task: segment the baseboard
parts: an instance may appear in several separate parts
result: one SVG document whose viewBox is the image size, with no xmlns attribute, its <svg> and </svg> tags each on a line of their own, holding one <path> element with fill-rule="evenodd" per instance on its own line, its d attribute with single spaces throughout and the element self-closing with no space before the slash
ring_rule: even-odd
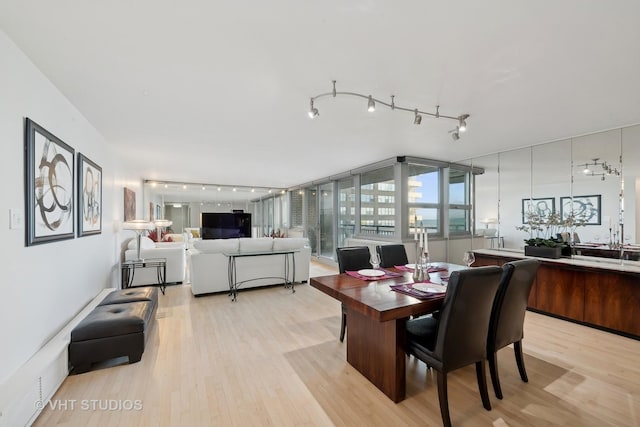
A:
<svg viewBox="0 0 640 427">
<path fill-rule="evenodd" d="M 6 381 L 0 387 L 0 427 L 28 426 L 32 424 L 68 375 L 68 348 L 71 330 L 109 293 L 116 288 L 105 288 L 49 341 L 23 365 Z"/>
</svg>

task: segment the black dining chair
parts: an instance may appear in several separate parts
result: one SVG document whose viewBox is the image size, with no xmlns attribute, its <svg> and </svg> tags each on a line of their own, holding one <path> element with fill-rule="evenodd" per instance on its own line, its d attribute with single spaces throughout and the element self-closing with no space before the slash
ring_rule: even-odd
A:
<svg viewBox="0 0 640 427">
<path fill-rule="evenodd" d="M 370 249 L 366 246 L 356 246 L 352 247 L 345 247 L 337 248 L 336 252 L 340 274 L 348 271 L 355 271 L 372 267 L 371 266 L 370 261 Z M 343 342 L 345 334 L 347 321 L 347 313 L 346 306 L 342 304 L 341 328 L 340 333 L 340 341 Z"/>
<path fill-rule="evenodd" d="M 526 259 L 503 264 L 503 276 L 494 301 L 490 320 L 487 344 L 487 357 L 489 362 L 490 374 L 495 394 L 498 399 L 502 399 L 503 397 L 499 379 L 497 363 L 497 351 L 513 343 L 516 362 L 522 381 L 528 382 L 522 350 L 523 324 L 530 291 L 538 270 L 540 263 L 537 259 Z"/>
<path fill-rule="evenodd" d="M 471 364 L 475 363 L 477 381 L 484 408 L 490 411 L 491 407 L 487 389 L 485 368 L 487 335 L 491 310 L 502 274 L 502 268 L 495 266 L 488 266 L 456 271 L 451 274 L 438 319 L 430 316 L 407 321 L 406 327 L 407 333 L 406 351 L 437 371 L 438 394 L 442 419 L 445 426 L 451 426 L 448 402 L 447 383 L 447 373 Z"/>
<path fill-rule="evenodd" d="M 376 246 L 376 250 L 379 256 L 380 260 L 380 266 L 384 268 L 391 268 L 395 266 L 403 266 L 408 264 L 408 259 L 405 247 L 403 244 L 391 244 L 389 245 L 380 245 Z"/>
</svg>

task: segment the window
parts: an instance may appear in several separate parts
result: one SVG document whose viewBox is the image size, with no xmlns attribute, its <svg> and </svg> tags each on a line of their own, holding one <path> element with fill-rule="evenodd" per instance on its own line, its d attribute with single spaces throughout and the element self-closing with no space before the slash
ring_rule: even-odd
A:
<svg viewBox="0 0 640 427">
<path fill-rule="evenodd" d="M 432 165 L 414 164 L 409 164 L 408 169 L 408 176 L 407 189 L 408 193 L 409 229 L 409 235 L 413 235 L 416 229 L 416 225 L 420 228 L 426 228 L 428 233 L 433 234 L 442 234 L 441 219 L 441 201 L 440 194 L 441 168 Z"/>
<path fill-rule="evenodd" d="M 470 232 L 471 203 L 470 184 L 470 173 L 466 171 L 461 170 L 451 167 L 449 170 L 449 178 L 448 182 L 449 198 L 448 216 L 449 230 L 449 234 L 461 234 Z"/>
<path fill-rule="evenodd" d="M 337 240 L 337 247 L 345 246 L 345 239 L 352 237 L 355 231 L 355 201 L 356 191 L 353 177 L 338 181 L 338 188 L 339 200 L 338 204 L 339 210 Z"/>
<path fill-rule="evenodd" d="M 390 207 L 388 202 L 381 202 L 380 197 L 395 197 L 394 169 L 392 165 L 372 171 L 361 174 L 361 199 L 362 203 L 361 210 L 361 233 L 382 236 L 392 236 L 395 232 L 395 219 L 388 218 L 389 213 L 383 213 L 382 209 L 396 208 L 392 202 Z"/>
</svg>

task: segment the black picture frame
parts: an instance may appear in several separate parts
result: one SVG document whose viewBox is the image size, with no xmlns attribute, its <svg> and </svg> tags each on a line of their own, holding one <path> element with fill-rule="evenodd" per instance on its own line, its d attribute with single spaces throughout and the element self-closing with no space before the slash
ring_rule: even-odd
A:
<svg viewBox="0 0 640 427">
<path fill-rule="evenodd" d="M 570 213 L 573 213 L 575 217 L 583 217 L 586 221 L 584 225 L 601 225 L 601 195 L 586 195 L 582 196 L 565 196 L 560 198 L 560 215 L 562 220 L 566 220 Z"/>
<path fill-rule="evenodd" d="M 102 222 L 102 168 L 81 153 L 78 153 L 77 166 L 77 175 L 78 179 L 77 192 L 77 208 L 78 230 L 78 237 L 83 237 L 97 234 L 101 234 Z"/>
<path fill-rule="evenodd" d="M 60 139 L 27 117 L 25 123 L 25 178 L 26 246 L 28 246 L 75 238 L 74 208 L 75 158 L 75 150 Z"/>
<path fill-rule="evenodd" d="M 545 220 L 552 214 L 556 212 L 555 201 L 555 197 L 550 197 L 546 198 L 530 198 L 522 199 L 522 223 L 527 224 L 526 214 L 531 211 L 535 211 L 541 218 Z"/>
</svg>

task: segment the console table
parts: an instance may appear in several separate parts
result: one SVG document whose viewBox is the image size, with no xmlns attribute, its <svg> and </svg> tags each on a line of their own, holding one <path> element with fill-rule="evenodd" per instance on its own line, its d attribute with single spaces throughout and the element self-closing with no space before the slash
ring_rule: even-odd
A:
<svg viewBox="0 0 640 427">
<path fill-rule="evenodd" d="M 593 327 L 636 339 L 640 338 L 640 263 L 632 261 L 618 261 L 600 258 L 575 256 L 571 258 L 550 259 L 537 257 L 541 264 L 529 296 L 528 309 L 534 311 Z M 527 258 L 520 251 L 481 249 L 475 251 L 475 266 L 492 265 L 500 265 L 510 261 Z"/>
<path fill-rule="evenodd" d="M 149 258 L 145 259 L 124 261 L 121 265 L 122 283 L 122 288 L 124 289 L 132 287 L 136 268 L 156 268 L 157 276 L 157 284 L 160 288 L 164 296 L 165 293 L 166 283 L 166 258 Z"/>
<path fill-rule="evenodd" d="M 232 298 L 232 301 L 236 301 L 239 287 L 243 284 L 250 281 L 264 279 L 268 278 L 283 279 L 285 288 L 291 287 L 292 293 L 295 292 L 294 286 L 295 272 L 295 253 L 301 251 L 298 249 L 292 249 L 290 250 L 264 251 L 244 252 L 222 253 L 229 259 L 228 270 L 229 286 L 230 290 L 229 294 Z M 283 276 L 269 276 L 255 277 L 239 281 L 238 280 L 236 265 L 237 258 L 263 256 L 272 256 L 274 255 L 284 255 L 284 265 Z M 291 280 L 290 275 L 290 270 L 292 270 Z M 288 259 L 291 255 L 291 261 Z"/>
</svg>

